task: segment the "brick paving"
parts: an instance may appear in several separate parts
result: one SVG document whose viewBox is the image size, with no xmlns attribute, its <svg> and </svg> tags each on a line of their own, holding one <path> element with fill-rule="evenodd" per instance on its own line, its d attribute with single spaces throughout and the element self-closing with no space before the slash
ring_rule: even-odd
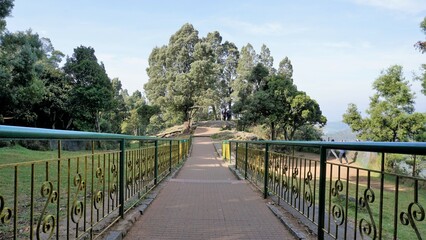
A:
<svg viewBox="0 0 426 240">
<path fill-rule="evenodd" d="M 125 239 L 212 239 L 223 240 L 246 239 L 295 239 L 266 206 L 266 201 L 261 198 L 261 194 L 253 190 L 246 182 L 237 180 L 222 160 L 217 159 L 210 137 L 195 137 L 193 143 L 193 152 L 177 176 L 166 184 L 152 204 L 126 235 Z M 206 131 L 201 126 L 198 131 Z"/>
</svg>

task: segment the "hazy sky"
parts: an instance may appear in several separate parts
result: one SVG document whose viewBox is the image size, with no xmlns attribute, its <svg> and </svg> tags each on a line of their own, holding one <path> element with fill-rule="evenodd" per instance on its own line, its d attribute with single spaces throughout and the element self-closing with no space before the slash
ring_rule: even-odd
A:
<svg viewBox="0 0 426 240">
<path fill-rule="evenodd" d="M 414 74 L 419 74 L 419 66 L 426 63 L 426 54 L 422 54 L 413 47 L 416 42 L 426 38 L 419 28 L 420 23 L 426 15 L 426 0 L 312 0 L 292 1 L 208 0 L 154 0 L 149 1 L 127 0 L 71 0 L 15 0 L 12 16 L 7 19 L 7 28 L 11 31 L 26 30 L 30 28 L 42 37 L 50 38 L 54 47 L 67 55 L 72 55 L 74 48 L 81 45 L 93 47 L 99 60 L 103 62 L 110 78 L 118 77 L 126 89 L 131 93 L 136 90 L 143 91 L 143 86 L 148 80 L 146 72 L 148 57 L 154 47 L 167 44 L 171 35 L 175 33 L 184 23 L 191 23 L 199 32 L 199 37 L 205 37 L 208 32 L 219 31 L 224 40 L 232 41 L 240 48 L 248 43 L 252 44 L 258 54 L 262 44 L 266 44 L 274 57 L 274 67 L 287 55 L 292 62 L 294 71 L 294 81 L 298 89 L 306 92 L 319 103 L 324 115 L 331 121 L 340 121 L 349 103 L 355 103 L 363 113 L 368 106 L 369 98 L 373 93 L 371 87 L 373 82 L 383 70 L 394 64 L 403 65 L 407 80 L 412 80 Z M 416 111 L 426 112 L 426 97 L 421 95 L 419 82 L 413 82 L 413 88 L 417 92 Z"/>
</svg>

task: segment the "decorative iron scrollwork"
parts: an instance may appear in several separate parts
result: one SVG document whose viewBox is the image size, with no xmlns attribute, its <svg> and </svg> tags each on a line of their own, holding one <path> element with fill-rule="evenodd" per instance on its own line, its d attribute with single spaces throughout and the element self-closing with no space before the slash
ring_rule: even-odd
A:
<svg viewBox="0 0 426 240">
<path fill-rule="evenodd" d="M 289 166 L 285 165 L 284 166 L 282 169 L 282 188 L 286 189 L 283 191 L 286 192 L 288 191 L 289 184 L 288 183 L 288 177 L 287 175 L 288 167 Z"/>
<path fill-rule="evenodd" d="M 292 175 L 293 181 L 292 188 L 292 192 L 295 199 L 297 199 L 299 196 L 298 179 L 299 171 L 297 167 L 295 168 L 294 169 Z"/>
<path fill-rule="evenodd" d="M 114 194 L 118 193 L 117 192 L 117 187 L 118 189 L 117 183 L 117 179 L 118 173 L 117 164 L 116 166 L 115 161 L 113 161 L 113 163 L 111 167 L 110 166 L 110 170 L 112 177 L 112 178 L 110 182 L 111 184 L 109 190 L 109 195 L 110 199 L 114 201 Z"/>
<path fill-rule="evenodd" d="M 418 239 L 422 239 L 422 238 L 418 229 L 416 225 L 416 222 L 420 222 L 425 220 L 425 211 L 423 207 L 418 203 L 417 202 L 413 202 L 409 204 L 408 208 L 408 212 L 401 212 L 400 215 L 400 220 L 403 225 L 410 225 L 413 229 L 417 235 Z"/>
<path fill-rule="evenodd" d="M 133 162 L 132 160 L 128 160 L 127 163 L 127 180 L 126 185 L 129 190 L 130 188 L 133 184 L 133 178 L 132 174 L 133 168 Z"/>
<path fill-rule="evenodd" d="M 74 186 L 77 188 L 76 191 L 71 210 L 71 219 L 74 223 L 78 223 L 81 218 L 82 218 L 83 214 L 84 205 L 83 202 L 78 200 L 78 196 L 80 192 L 84 190 L 86 186 L 86 184 L 84 180 L 82 180 L 81 174 L 77 173 L 77 174 L 74 178 Z"/>
<path fill-rule="evenodd" d="M 53 190 L 53 186 L 52 182 L 48 181 L 47 181 L 42 184 L 40 193 L 42 197 L 43 197 L 47 198 L 43 209 L 37 225 L 37 232 L 36 230 L 37 239 L 41 239 L 40 234 L 44 233 L 49 235 L 48 238 L 49 239 L 52 237 L 56 226 L 56 220 L 54 216 L 52 215 L 46 215 L 45 217 L 46 210 L 49 203 L 57 203 L 58 197 L 58 192 Z"/>
<path fill-rule="evenodd" d="M 343 224 L 345 219 L 345 212 L 343 207 L 339 204 L 334 204 L 332 208 L 332 213 L 334 220 L 335 224 L 339 226 Z M 339 193 L 343 191 L 343 184 L 341 180 L 339 179 L 335 181 L 334 188 L 331 189 L 331 193 L 333 197 L 339 198 Z"/>
<path fill-rule="evenodd" d="M 362 238 L 364 239 L 366 235 L 373 239 L 377 239 L 377 229 L 373 216 L 371 209 L 369 205 L 369 204 L 374 202 L 375 200 L 375 195 L 372 189 L 371 188 L 367 188 L 364 192 L 363 197 L 359 197 L 359 204 L 361 208 L 366 208 L 368 212 L 370 219 L 370 221 L 368 221 L 364 218 L 361 219 L 359 223 L 359 230 Z"/>
<path fill-rule="evenodd" d="M 312 178 L 313 180 L 312 172 L 309 170 L 305 179 L 304 178 L 304 183 L 306 187 L 305 186 L 304 198 L 307 203 L 308 203 L 307 206 L 310 207 L 313 205 L 313 197 L 311 185 Z"/>
<path fill-rule="evenodd" d="M 94 196 L 94 208 L 97 210 L 99 210 L 102 203 L 103 203 L 104 198 L 104 194 L 100 189 Z M 95 175 L 98 180 L 98 181 L 101 185 L 104 181 L 104 176 L 103 171 L 101 167 L 98 167 Z"/>
<path fill-rule="evenodd" d="M 6 207 L 5 206 L 5 202 L 3 197 L 1 195 L 0 198 L 0 220 L 2 224 L 9 223 L 11 218 L 12 218 L 13 214 L 11 209 Z"/>
</svg>

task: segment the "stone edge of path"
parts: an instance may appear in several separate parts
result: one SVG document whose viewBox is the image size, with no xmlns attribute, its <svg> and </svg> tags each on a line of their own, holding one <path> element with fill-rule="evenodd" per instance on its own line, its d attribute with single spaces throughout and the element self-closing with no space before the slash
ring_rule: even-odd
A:
<svg viewBox="0 0 426 240">
<path fill-rule="evenodd" d="M 161 181 L 161 183 L 154 188 L 150 193 L 145 196 L 147 197 L 125 215 L 124 219 L 121 219 L 116 223 L 112 226 L 111 230 L 107 231 L 104 235 L 104 237 L 99 239 L 112 240 L 122 240 L 125 236 L 130 230 L 136 221 L 140 218 L 155 199 L 168 181 L 172 178 L 179 173 L 184 164 L 183 162 L 179 167 L 174 170 L 171 174 Z"/>
<path fill-rule="evenodd" d="M 290 232 L 295 238 L 300 239 L 309 239 L 304 232 L 305 230 L 302 228 L 307 227 L 305 224 L 301 223 L 304 226 L 302 227 L 297 227 L 293 224 L 291 222 L 281 208 L 276 206 L 275 202 L 270 202 L 266 203 L 267 206 L 272 212 L 280 221 Z M 243 175 L 236 169 L 235 170 L 235 165 L 229 165 L 228 167 L 231 172 L 240 180 L 245 180 Z M 254 188 L 252 188 L 256 191 L 260 191 L 258 189 Z"/>
</svg>

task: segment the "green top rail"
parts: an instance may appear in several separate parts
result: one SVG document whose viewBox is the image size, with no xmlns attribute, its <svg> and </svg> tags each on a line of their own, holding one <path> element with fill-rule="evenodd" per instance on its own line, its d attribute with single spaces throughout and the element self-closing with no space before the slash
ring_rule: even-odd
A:
<svg viewBox="0 0 426 240">
<path fill-rule="evenodd" d="M 230 143 L 240 143 L 259 144 L 280 145 L 293 146 L 312 147 L 330 149 L 353 150 L 362 151 L 383 152 L 392 153 L 409 154 L 426 155 L 426 142 L 360 142 L 336 142 L 314 141 L 249 141 L 229 140 Z"/>
<path fill-rule="evenodd" d="M 181 139 L 167 138 L 168 139 L 161 138 L 142 136 L 134 136 L 121 134 L 101 133 L 78 131 L 62 130 L 58 130 L 37 128 L 21 127 L 0 125 L 0 139 L 35 139 L 42 140 L 53 139 L 88 140 L 124 140 L 166 140 L 168 141 L 173 140 L 177 140 L 182 141 Z"/>
</svg>

